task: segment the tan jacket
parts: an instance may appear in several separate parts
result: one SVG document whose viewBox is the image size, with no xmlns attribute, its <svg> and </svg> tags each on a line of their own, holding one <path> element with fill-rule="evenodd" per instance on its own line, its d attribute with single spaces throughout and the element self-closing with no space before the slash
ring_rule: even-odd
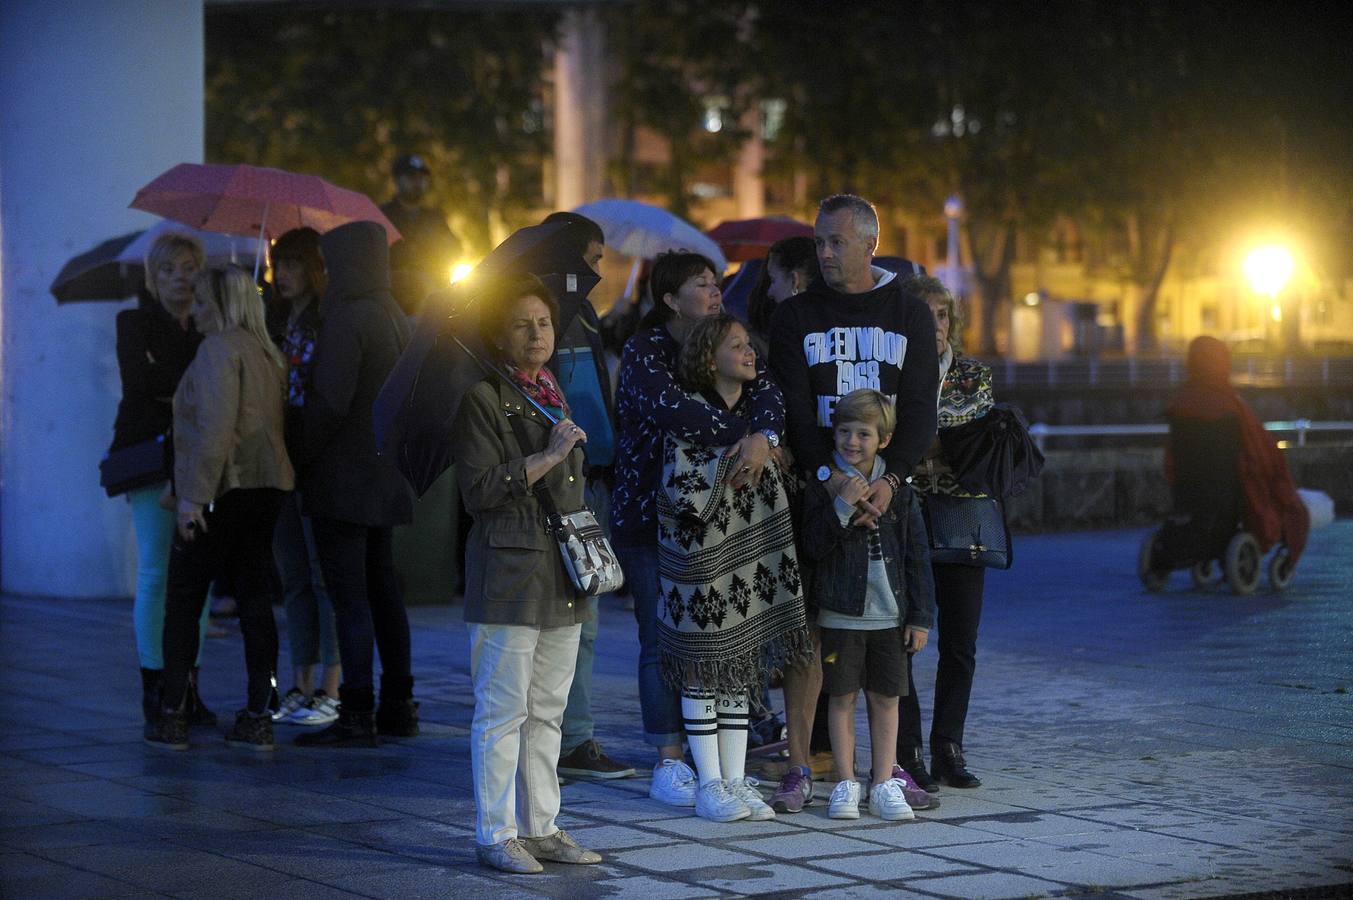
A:
<svg viewBox="0 0 1353 900">
<path fill-rule="evenodd" d="M 277 366 L 257 340 L 239 327 L 206 335 L 173 398 L 175 467 L 175 492 L 178 497 L 204 505 L 236 488 L 275 488 L 290 491 L 294 486 L 294 473 L 285 448 L 283 429 L 285 393 L 285 371 Z"/>
<path fill-rule="evenodd" d="M 463 398 L 451 433 L 456 436 L 455 469 L 466 507 L 474 519 L 466 554 L 466 622 L 522 625 L 547 628 L 578 624 L 586 620 L 589 608 L 577 594 L 565 572 L 556 540 L 545 529 L 536 492 L 546 487 L 559 512 L 571 512 L 583 507 L 583 451 L 579 446 L 532 487 L 526 485 L 525 457 L 546 447 L 550 425 L 516 391 L 497 379 L 479 382 Z M 532 439 L 531 446 L 523 447 L 518 440 L 510 417 L 521 416 Z"/>
</svg>

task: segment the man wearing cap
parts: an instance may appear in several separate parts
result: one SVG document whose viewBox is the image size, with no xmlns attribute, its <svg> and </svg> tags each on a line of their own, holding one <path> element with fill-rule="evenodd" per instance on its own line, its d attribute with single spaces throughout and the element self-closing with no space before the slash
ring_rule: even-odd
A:
<svg viewBox="0 0 1353 900">
<path fill-rule="evenodd" d="M 460 256 L 460 244 L 451 232 L 441 211 L 421 205 L 430 187 L 431 173 L 424 158 L 417 154 L 406 154 L 397 158 L 391 168 L 397 195 L 380 209 L 402 234 L 402 239 L 390 248 L 392 290 L 397 302 L 407 315 L 417 314 L 426 294 L 447 285 L 452 266 Z"/>
</svg>

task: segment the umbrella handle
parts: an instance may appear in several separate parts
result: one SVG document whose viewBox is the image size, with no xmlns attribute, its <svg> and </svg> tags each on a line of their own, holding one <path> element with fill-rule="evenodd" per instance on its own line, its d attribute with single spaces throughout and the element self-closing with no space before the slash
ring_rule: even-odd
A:
<svg viewBox="0 0 1353 900">
<path fill-rule="evenodd" d="M 259 276 L 262 255 L 265 244 L 265 234 L 266 224 L 269 207 L 269 203 L 265 201 L 260 226 L 258 242 L 256 248 L 256 256 L 253 276 L 256 284 Z"/>
<path fill-rule="evenodd" d="M 642 263 L 641 259 L 635 258 L 632 264 L 627 280 L 623 296 L 632 301 L 634 300 L 634 293 L 636 286 Z"/>
<path fill-rule="evenodd" d="M 557 424 L 560 419 L 550 412 L 503 372 L 496 367 L 482 359 L 461 341 L 459 337 L 451 334 L 451 338 L 462 351 L 474 361 L 485 374 L 499 376 L 518 393 L 552 425 Z"/>
</svg>

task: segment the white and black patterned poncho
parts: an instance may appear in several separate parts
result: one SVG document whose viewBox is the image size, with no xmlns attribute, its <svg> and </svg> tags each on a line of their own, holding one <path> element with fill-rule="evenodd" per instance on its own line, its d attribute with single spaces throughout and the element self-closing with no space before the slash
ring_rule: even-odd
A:
<svg viewBox="0 0 1353 900">
<path fill-rule="evenodd" d="M 658 623 L 663 676 L 674 687 L 694 687 L 709 691 L 734 692 L 758 688 L 768 674 L 810 659 L 813 651 L 806 623 L 802 578 L 794 543 L 793 518 L 783 477 L 773 459 L 766 464 L 759 486 L 735 490 L 729 486 L 734 460 L 725 449 L 695 445 L 670 435 L 665 438 L 661 489 L 657 495 L 660 602 Z"/>
</svg>

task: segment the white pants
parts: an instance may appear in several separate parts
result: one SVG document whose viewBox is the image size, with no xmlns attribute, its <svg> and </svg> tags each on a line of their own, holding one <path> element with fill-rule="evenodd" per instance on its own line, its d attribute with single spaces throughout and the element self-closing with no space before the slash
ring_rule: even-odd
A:
<svg viewBox="0 0 1353 900">
<path fill-rule="evenodd" d="M 555 820 L 560 807 L 560 791 L 556 769 L 560 753 L 561 721 L 574 675 L 581 625 L 541 630 L 528 626 L 468 623 L 475 702 L 471 733 L 471 755 L 477 810 L 477 843 L 486 846 L 517 837 L 545 837 L 557 831 Z"/>
</svg>

